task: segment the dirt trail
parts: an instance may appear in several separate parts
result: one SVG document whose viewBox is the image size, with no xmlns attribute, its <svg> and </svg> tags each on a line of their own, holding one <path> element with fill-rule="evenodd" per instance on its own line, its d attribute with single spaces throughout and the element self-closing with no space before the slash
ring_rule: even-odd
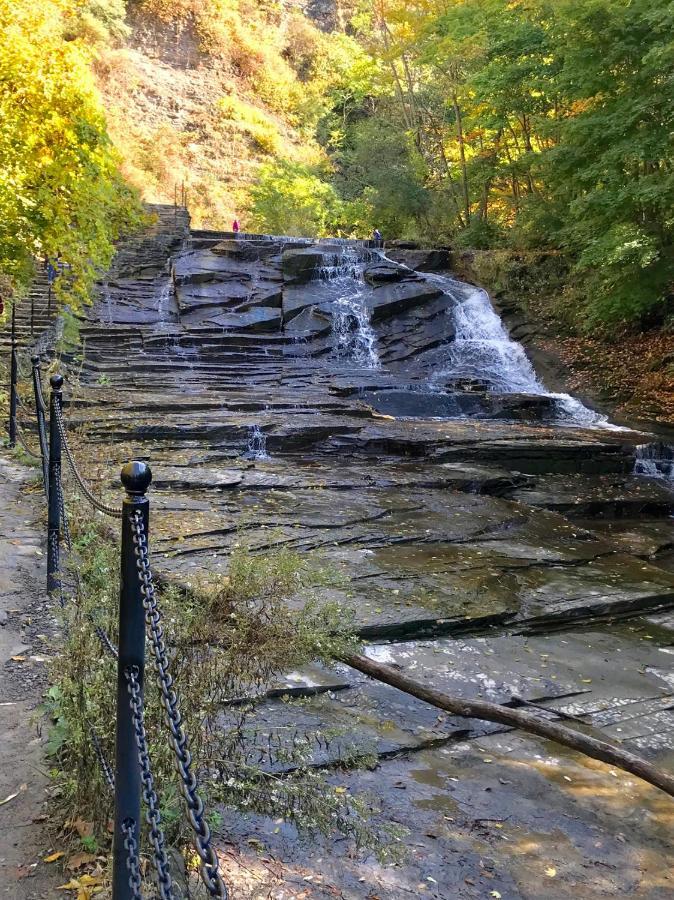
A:
<svg viewBox="0 0 674 900">
<path fill-rule="evenodd" d="M 43 746 L 46 735 L 38 710 L 47 681 L 45 660 L 55 623 L 45 594 L 45 561 L 39 521 L 40 505 L 24 492 L 25 485 L 34 477 L 32 471 L 0 457 L 0 896 L 20 900 L 38 900 L 60 896 L 56 889 L 64 880 L 58 868 L 43 861 L 52 848 L 50 836 L 45 828 L 44 818 L 49 802 L 47 768 Z"/>
</svg>

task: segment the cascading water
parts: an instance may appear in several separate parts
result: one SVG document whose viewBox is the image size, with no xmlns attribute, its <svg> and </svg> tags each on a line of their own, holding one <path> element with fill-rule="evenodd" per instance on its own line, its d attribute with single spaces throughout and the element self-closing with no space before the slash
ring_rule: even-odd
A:
<svg viewBox="0 0 674 900">
<path fill-rule="evenodd" d="M 109 284 L 106 280 L 102 287 L 102 293 L 106 306 L 107 325 L 113 325 L 113 319 L 112 300 L 110 292 Z"/>
<path fill-rule="evenodd" d="M 475 380 L 485 385 L 487 390 L 499 393 L 523 393 L 549 397 L 555 400 L 560 423 L 581 426 L 599 426 L 613 428 L 604 417 L 592 411 L 570 395 L 549 392 L 538 378 L 521 344 L 511 339 L 500 318 L 494 310 L 488 295 L 484 290 L 444 276 L 429 274 L 424 277 L 441 288 L 454 302 L 449 313 L 454 317 L 455 339 L 448 349 L 447 364 L 431 378 L 432 385 L 449 381 Z"/>
<path fill-rule="evenodd" d="M 674 484 L 674 446 L 661 442 L 638 445 L 635 449 L 635 464 L 634 473 L 660 479 Z"/>
<path fill-rule="evenodd" d="M 253 460 L 265 460 L 269 459 L 266 448 L 266 436 L 257 424 L 251 427 L 247 449 L 244 455 L 245 458 Z"/>
<path fill-rule="evenodd" d="M 354 247 L 346 247 L 343 251 L 335 255 L 331 264 L 322 266 L 319 270 L 319 279 L 326 283 L 332 296 L 332 328 L 335 352 L 338 356 L 365 368 L 376 369 L 380 367 L 380 362 L 376 348 L 376 337 L 370 321 L 369 312 L 365 303 L 364 293 L 365 283 L 363 275 L 365 264 L 362 252 L 359 256 Z"/>
<path fill-rule="evenodd" d="M 156 311 L 158 315 L 158 324 L 164 323 L 168 316 L 170 300 L 173 292 L 173 287 L 171 279 L 169 278 L 160 284 L 156 294 Z"/>
</svg>

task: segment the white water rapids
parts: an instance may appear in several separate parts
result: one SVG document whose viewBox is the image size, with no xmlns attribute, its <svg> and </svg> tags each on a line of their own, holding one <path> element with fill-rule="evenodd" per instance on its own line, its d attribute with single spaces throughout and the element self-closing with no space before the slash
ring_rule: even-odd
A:
<svg viewBox="0 0 674 900">
<path fill-rule="evenodd" d="M 501 394 L 521 393 L 552 398 L 555 402 L 559 423 L 577 426 L 614 428 L 605 417 L 596 413 L 568 394 L 549 392 L 539 379 L 521 344 L 511 338 L 484 290 L 442 275 L 424 273 L 422 277 L 437 287 L 453 301 L 446 314 L 453 317 L 454 339 L 446 348 L 445 360 L 429 379 L 428 390 L 441 390 L 445 382 L 478 381 L 486 390 Z M 319 279 L 328 287 L 332 306 L 332 327 L 334 352 L 337 357 L 362 368 L 379 369 L 381 365 L 376 344 L 376 335 L 371 323 L 365 297 L 368 289 L 363 274 L 368 261 L 361 247 L 346 246 L 319 270 Z M 376 253 L 380 258 L 387 259 L 383 253 Z"/>
<path fill-rule="evenodd" d="M 472 379 L 484 383 L 488 390 L 500 393 L 523 393 L 554 398 L 560 414 L 560 422 L 581 426 L 597 426 L 613 428 L 605 417 L 587 408 L 578 400 L 567 394 L 549 392 L 539 379 L 521 344 L 512 339 L 494 309 L 486 291 L 444 276 L 429 274 L 424 277 L 440 288 L 456 302 L 448 312 L 454 319 L 455 339 L 448 347 L 446 365 L 432 376 L 431 383 L 450 380 Z"/>
<path fill-rule="evenodd" d="M 347 248 L 335 256 L 332 265 L 323 265 L 319 271 L 319 277 L 321 281 L 328 283 L 334 295 L 333 303 L 332 328 L 335 352 L 338 357 L 346 359 L 358 366 L 370 369 L 379 369 L 380 362 L 376 347 L 376 336 L 371 324 L 364 296 L 365 281 L 363 275 L 365 264 L 362 253 L 359 255 L 354 248 Z"/>
</svg>

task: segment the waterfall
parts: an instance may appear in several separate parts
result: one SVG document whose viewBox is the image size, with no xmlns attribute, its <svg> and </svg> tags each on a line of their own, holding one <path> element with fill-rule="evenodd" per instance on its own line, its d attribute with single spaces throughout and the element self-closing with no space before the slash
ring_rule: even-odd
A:
<svg viewBox="0 0 674 900">
<path fill-rule="evenodd" d="M 332 329 L 335 353 L 339 357 L 350 361 L 363 368 L 376 369 L 380 367 L 380 362 L 376 347 L 376 337 L 370 321 L 369 311 L 365 302 L 365 282 L 363 276 L 365 262 L 363 253 L 358 254 L 354 247 L 345 247 L 344 250 L 334 255 L 330 263 L 321 267 L 318 273 L 319 279 L 327 285 L 332 299 Z"/>
<path fill-rule="evenodd" d="M 107 322 L 108 326 L 113 324 L 113 318 L 112 301 L 109 284 L 106 280 L 102 287 L 102 293 L 106 306 Z"/>
<path fill-rule="evenodd" d="M 635 474 L 640 474 L 674 483 L 674 446 L 661 442 L 655 442 L 636 446 L 635 451 L 635 465 L 634 470 Z"/>
<path fill-rule="evenodd" d="M 159 317 L 159 322 L 163 323 L 167 317 L 169 310 L 169 304 L 173 289 L 171 278 L 160 284 L 156 294 L 156 311 Z"/>
<path fill-rule="evenodd" d="M 517 392 L 535 394 L 545 393 L 522 346 L 510 338 L 500 318 L 495 312 L 485 291 L 441 276 L 432 275 L 427 278 L 437 284 L 456 302 L 452 310 L 455 328 L 455 339 L 449 348 L 446 366 L 434 375 L 433 380 L 460 380 L 473 379 L 485 384 L 489 390 L 505 393 Z"/>
<path fill-rule="evenodd" d="M 493 307 L 486 291 L 445 276 L 430 274 L 425 277 L 444 291 L 454 301 L 448 313 L 454 317 L 455 337 L 447 352 L 447 364 L 432 376 L 431 383 L 435 385 L 442 381 L 474 380 L 485 385 L 487 390 L 499 393 L 524 393 L 554 398 L 560 423 L 585 427 L 597 426 L 618 429 L 607 421 L 607 417 L 596 413 L 568 394 L 549 392 L 539 379 L 521 344 L 512 339 Z"/>
<path fill-rule="evenodd" d="M 266 436 L 257 423 L 251 427 L 246 453 L 243 454 L 245 458 L 253 460 L 264 460 L 269 459 L 266 448 Z"/>
</svg>

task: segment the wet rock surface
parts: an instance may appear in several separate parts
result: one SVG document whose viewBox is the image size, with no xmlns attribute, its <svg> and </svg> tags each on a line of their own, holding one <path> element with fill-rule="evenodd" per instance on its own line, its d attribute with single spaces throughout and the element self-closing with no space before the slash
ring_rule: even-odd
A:
<svg viewBox="0 0 674 900">
<path fill-rule="evenodd" d="M 259 554 L 279 545 L 318 555 L 337 575 L 323 596 L 351 609 L 371 654 L 446 692 L 505 703 L 536 703 L 581 718 L 585 725 L 670 767 L 674 765 L 673 566 L 668 564 L 674 496 L 664 481 L 633 475 L 636 447 L 649 442 L 644 435 L 583 424 L 566 399 L 541 390 L 513 348 L 483 341 L 476 366 L 465 320 L 476 291 L 456 281 L 404 271 L 360 245 L 240 238 L 204 231 L 181 245 L 166 218 L 162 241 L 147 265 L 143 243 L 124 248 L 83 330 L 82 389 L 67 411 L 68 422 L 101 454 L 104 485 L 129 456 L 149 460 L 154 470 L 152 539 L 156 567 L 190 585 L 200 572 L 227 572 L 230 550 L 242 539 Z M 407 860 L 391 867 L 358 857 L 340 841 L 306 847 L 291 828 L 254 817 L 227 818 L 228 837 L 260 837 L 288 868 L 309 866 L 315 896 L 332 896 L 332 884 L 346 897 L 485 897 L 495 889 L 503 898 L 598 897 L 613 893 L 653 899 L 672 895 L 671 876 L 663 871 L 672 801 L 629 777 L 538 740 L 472 721 L 458 721 L 342 666 L 331 673 L 292 676 L 260 703 L 250 756 L 260 759 L 255 735 L 272 730 L 286 736 L 326 729 L 336 736 L 315 748 L 314 765 L 332 767 L 335 785 L 376 794 L 389 816 L 412 829 Z M 496 351 L 520 367 L 520 376 L 504 387 L 494 373 Z M 355 752 L 368 753 L 374 769 L 345 774 L 338 763 Z M 309 697 L 298 708 L 278 698 L 285 692 Z M 280 773 L 283 754 L 268 754 L 263 764 Z M 420 269 L 431 263 L 406 257 Z"/>
</svg>

